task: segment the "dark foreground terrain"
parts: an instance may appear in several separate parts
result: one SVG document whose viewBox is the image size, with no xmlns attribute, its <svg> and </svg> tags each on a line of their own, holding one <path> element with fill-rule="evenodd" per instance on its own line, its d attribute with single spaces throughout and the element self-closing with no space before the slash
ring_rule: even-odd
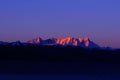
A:
<svg viewBox="0 0 120 80">
<path fill-rule="evenodd" d="M 0 48 L 0 73 L 16 74 L 55 74 L 72 74 L 78 75 L 76 74 L 87 75 L 98 75 L 96 74 L 103 75 L 120 75 L 120 50 L 111 50 L 93 49 L 89 49 L 77 47 L 72 47 L 68 46 L 66 47 L 48 46 L 35 46 L 31 45 L 27 46 L 13 46 L 5 45 L 7 46 L 1 45 Z"/>
<path fill-rule="evenodd" d="M 119 49 L 115 50 L 99 49 L 90 49 L 78 47 L 71 47 L 69 46 L 65 47 L 51 46 L 35 46 L 31 45 L 25 46 L 13 46 L 5 45 L 7 46 L 1 45 L 0 48 L 0 60 L 3 61 L 31 61 L 48 62 L 84 62 L 82 63 L 86 62 L 103 63 L 118 63 L 119 65 L 120 61 L 120 51 Z"/>
</svg>

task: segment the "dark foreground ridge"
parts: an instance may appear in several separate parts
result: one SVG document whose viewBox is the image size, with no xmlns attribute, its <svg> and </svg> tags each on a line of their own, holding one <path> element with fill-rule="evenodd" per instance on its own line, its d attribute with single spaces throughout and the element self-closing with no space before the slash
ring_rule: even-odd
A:
<svg viewBox="0 0 120 80">
<path fill-rule="evenodd" d="M 78 47 L 74 47 L 68 46 L 64 47 L 54 46 L 37 46 L 37 45 L 35 46 L 31 44 L 30 44 L 26 46 L 19 45 L 19 46 L 4 45 L 0 45 L 0 60 L 3 61 L 3 60 L 8 61 L 31 61 L 48 62 L 84 62 L 82 63 L 86 62 L 103 63 L 120 63 L 120 51 L 119 49 L 115 50 L 110 50 L 104 49 L 106 50 L 100 49 L 95 48 L 93 49 Z"/>
<path fill-rule="evenodd" d="M 49 74 L 75 74 L 99 75 L 119 75 L 120 73 L 120 50 L 111 50 L 93 49 L 78 47 L 74 47 L 68 46 L 64 47 L 56 46 L 46 46 L 34 45 L 30 44 L 26 46 L 21 45 L 17 46 L 7 45 L 0 45 L 0 72 L 1 74 L 5 73 L 16 74 Z"/>
</svg>

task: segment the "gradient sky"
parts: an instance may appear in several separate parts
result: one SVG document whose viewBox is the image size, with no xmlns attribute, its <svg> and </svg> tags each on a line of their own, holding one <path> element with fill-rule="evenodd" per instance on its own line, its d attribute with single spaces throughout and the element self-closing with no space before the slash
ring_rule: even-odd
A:
<svg viewBox="0 0 120 80">
<path fill-rule="evenodd" d="M 74 37 L 85 37 L 87 36 L 93 41 L 101 46 L 108 46 L 116 48 L 120 48 L 120 0 L 0 0 L 0 41 L 14 41 L 18 40 L 22 41 L 26 41 L 40 36 L 44 39 L 52 37 L 62 38 L 63 37 L 69 37 L 67 36 Z"/>
</svg>

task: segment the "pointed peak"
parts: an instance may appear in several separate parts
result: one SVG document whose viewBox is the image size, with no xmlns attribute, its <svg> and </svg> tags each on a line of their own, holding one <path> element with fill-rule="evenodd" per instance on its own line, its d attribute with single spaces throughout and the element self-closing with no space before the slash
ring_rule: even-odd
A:
<svg viewBox="0 0 120 80">
<path fill-rule="evenodd" d="M 84 41 L 88 41 L 91 40 L 87 37 L 83 38 Z"/>
<path fill-rule="evenodd" d="M 39 42 L 43 39 L 39 37 L 37 39 L 36 37 L 36 42 Z"/>
<path fill-rule="evenodd" d="M 88 47 L 90 43 L 90 41 L 88 37 L 87 37 L 84 38 L 85 46 Z"/>
<path fill-rule="evenodd" d="M 81 42 L 83 42 L 83 38 L 79 38 L 77 39 Z"/>
<path fill-rule="evenodd" d="M 29 43 L 40 43 L 42 39 L 43 38 L 38 37 L 32 40 L 26 41 Z"/>
</svg>

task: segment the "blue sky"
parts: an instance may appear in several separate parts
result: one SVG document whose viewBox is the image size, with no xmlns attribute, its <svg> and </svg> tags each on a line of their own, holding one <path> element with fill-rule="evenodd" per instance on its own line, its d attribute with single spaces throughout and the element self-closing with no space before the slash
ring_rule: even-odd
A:
<svg viewBox="0 0 120 80">
<path fill-rule="evenodd" d="M 71 36 L 72 37 L 88 37 L 93 41 L 100 45 L 101 46 L 108 46 L 116 48 L 120 48 L 120 30 L 120 0 L 0 0 L 0 40 L 7 41 L 15 41 L 17 40 L 26 41 L 33 38 L 39 37 L 39 36 L 45 39 L 47 38 L 54 37 L 60 38 L 65 37 Z"/>
</svg>

